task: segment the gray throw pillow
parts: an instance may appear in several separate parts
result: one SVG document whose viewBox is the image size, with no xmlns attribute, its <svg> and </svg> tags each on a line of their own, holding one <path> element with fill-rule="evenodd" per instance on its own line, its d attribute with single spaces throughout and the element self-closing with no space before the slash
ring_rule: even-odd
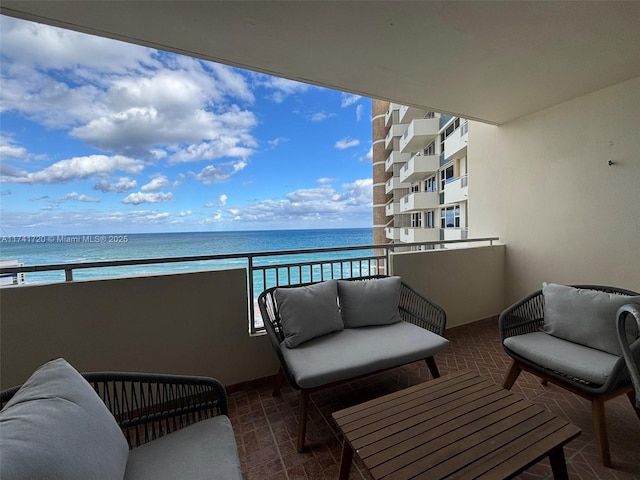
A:
<svg viewBox="0 0 640 480">
<path fill-rule="evenodd" d="M 401 277 L 395 276 L 377 279 L 348 281 L 342 280 L 338 282 L 338 295 L 342 317 L 345 328 L 355 328 L 364 326 L 383 325 L 395 323 L 402 320 L 398 309 L 401 286 Z"/>
<path fill-rule="evenodd" d="M 285 337 L 284 343 L 288 348 L 293 348 L 307 341 L 344 328 L 337 303 L 337 283 L 334 279 L 306 286 L 299 287 L 279 288 L 274 292 Z"/>
<path fill-rule="evenodd" d="M 543 331 L 554 336 L 616 355 L 622 355 L 616 332 L 616 314 L 619 307 L 626 304 L 633 303 L 640 304 L 640 296 L 629 296 L 586 289 L 580 289 L 568 286 L 551 283 L 543 283 L 544 309 L 544 322 Z M 635 322 L 627 322 L 627 336 L 630 342 L 637 338 L 638 331 Z"/>
<path fill-rule="evenodd" d="M 93 479 L 122 480 L 125 472 L 129 449 L 125 438 L 113 416 L 86 380 L 63 359 L 56 359 L 37 369 L 0 412 L 0 478 L 10 480 L 62 479 L 69 480 L 89 480 Z"/>
</svg>

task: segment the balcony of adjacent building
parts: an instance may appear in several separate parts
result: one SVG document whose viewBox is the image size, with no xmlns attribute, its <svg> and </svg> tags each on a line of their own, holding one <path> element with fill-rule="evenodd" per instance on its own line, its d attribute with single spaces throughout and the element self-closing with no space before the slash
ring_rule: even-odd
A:
<svg viewBox="0 0 640 480">
<path fill-rule="evenodd" d="M 388 194 L 392 193 L 395 190 L 408 188 L 411 185 L 408 183 L 401 182 L 399 176 L 395 176 L 389 178 L 385 184 L 385 193 Z"/>
<path fill-rule="evenodd" d="M 459 177 L 448 179 L 448 180 L 444 187 L 444 204 L 450 204 L 464 202 L 468 201 L 468 173 Z"/>
<path fill-rule="evenodd" d="M 397 200 L 391 199 L 385 206 L 385 213 L 387 217 L 390 217 L 400 213 L 400 202 Z"/>
<path fill-rule="evenodd" d="M 388 172 L 392 170 L 395 165 L 402 165 L 408 162 L 411 158 L 411 154 L 407 153 L 402 153 L 397 150 L 392 150 L 389 155 L 385 161 L 385 171 Z"/>
<path fill-rule="evenodd" d="M 406 183 L 414 183 L 425 179 L 428 177 L 433 175 L 438 171 L 440 163 L 440 155 L 426 155 L 418 153 L 411 156 L 408 162 L 404 164 L 400 170 L 400 181 Z"/>
<path fill-rule="evenodd" d="M 406 243 L 432 242 L 440 240 L 440 229 L 436 228 L 414 227 L 406 227 L 400 229 L 400 242 Z"/>
<path fill-rule="evenodd" d="M 404 153 L 411 152 L 418 152 L 422 150 L 437 137 L 439 130 L 439 118 L 421 118 L 413 119 L 408 125 L 399 141 L 399 150 Z"/>
<path fill-rule="evenodd" d="M 412 192 L 402 197 L 400 204 L 400 212 L 403 213 L 413 212 L 438 208 L 439 204 L 439 194 L 436 192 Z"/>
<path fill-rule="evenodd" d="M 409 123 L 412 119 L 419 118 L 432 118 L 436 116 L 435 113 L 427 109 L 412 106 L 402 105 L 399 109 L 398 119 L 399 123 Z"/>
<path fill-rule="evenodd" d="M 392 124 L 396 123 L 400 123 L 398 120 L 400 105 L 396 103 L 391 102 L 385 114 L 385 125 L 388 129 Z"/>
<path fill-rule="evenodd" d="M 399 124 L 395 124 L 390 127 L 388 132 L 385 138 L 385 150 L 399 150 L 400 139 L 401 139 L 407 128 L 407 125 Z"/>
<path fill-rule="evenodd" d="M 466 120 L 462 120 L 458 128 L 457 128 L 449 135 L 444 139 L 444 148 L 443 152 L 444 156 L 444 160 L 448 161 L 466 156 L 467 152 L 468 136 L 468 123 Z"/>
</svg>

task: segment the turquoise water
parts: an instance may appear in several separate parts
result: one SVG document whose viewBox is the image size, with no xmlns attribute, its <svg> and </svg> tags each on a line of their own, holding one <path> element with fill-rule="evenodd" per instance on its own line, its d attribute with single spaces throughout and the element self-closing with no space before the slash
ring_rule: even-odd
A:
<svg viewBox="0 0 640 480">
<path fill-rule="evenodd" d="M 162 233 L 150 234 L 25 237 L 0 237 L 0 258 L 16 260 L 26 265 L 40 265 L 117 260 L 161 258 L 206 255 L 251 253 L 255 252 L 366 245 L 372 245 L 373 232 L 371 228 L 360 229 L 295 230 L 228 232 Z M 247 259 L 227 259 L 225 260 L 85 269 L 74 269 L 74 280 L 99 279 L 126 276 L 172 273 L 238 267 L 247 268 Z M 274 265 L 289 262 L 299 262 L 347 258 L 351 256 L 371 255 L 371 250 L 362 250 L 354 253 L 344 252 L 266 257 L 254 260 L 256 265 Z M 25 273 L 25 283 L 35 283 L 64 281 L 64 273 L 60 271 Z M 270 272 L 267 279 L 267 285 L 274 281 L 276 272 Z M 309 278 L 310 273 L 302 271 L 303 282 Z"/>
</svg>

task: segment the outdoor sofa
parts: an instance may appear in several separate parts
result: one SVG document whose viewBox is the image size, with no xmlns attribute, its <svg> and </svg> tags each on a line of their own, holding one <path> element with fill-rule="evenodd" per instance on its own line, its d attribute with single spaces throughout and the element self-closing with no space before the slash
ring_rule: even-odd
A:
<svg viewBox="0 0 640 480">
<path fill-rule="evenodd" d="M 424 359 L 433 378 L 440 376 L 433 356 L 448 346 L 449 342 L 444 336 L 446 325 L 446 315 L 443 309 L 404 283 L 400 277 L 371 276 L 340 280 L 329 280 L 296 286 L 272 287 L 259 294 L 258 303 L 267 333 L 280 364 L 273 392 L 277 397 L 285 377 L 292 387 L 300 391 L 300 406 L 297 448 L 300 452 L 304 450 L 309 396 L 314 391 L 360 377 Z"/>
<path fill-rule="evenodd" d="M 148 479 L 231 480 L 242 479 L 238 453 L 233 430 L 227 414 L 227 401 L 225 389 L 217 380 L 205 377 L 108 372 L 80 374 L 62 358 L 44 364 L 22 385 L 1 392 L 0 431 L 0 478 L 7 480 L 63 479 L 68 480 L 137 480 Z"/>
</svg>

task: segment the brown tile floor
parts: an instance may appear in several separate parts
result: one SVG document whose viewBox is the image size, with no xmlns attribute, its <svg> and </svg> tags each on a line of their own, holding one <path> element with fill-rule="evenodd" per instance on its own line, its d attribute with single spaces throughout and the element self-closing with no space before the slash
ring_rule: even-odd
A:
<svg viewBox="0 0 640 480">
<path fill-rule="evenodd" d="M 251 386 L 230 394 L 230 417 L 235 430 L 245 480 L 282 479 L 337 479 L 342 439 L 331 417 L 332 412 L 429 379 L 429 373 L 423 361 L 314 393 L 311 397 L 306 452 L 298 454 L 295 447 L 297 430 L 298 392 L 287 386 L 283 388 L 281 396 L 272 398 L 270 382 L 257 382 Z M 544 386 L 531 374 L 522 374 L 512 389 L 533 402 L 544 405 L 553 413 L 566 418 L 582 429 L 582 435 L 564 447 L 570 479 L 640 479 L 640 422 L 625 395 L 606 403 L 607 424 L 614 468 L 610 469 L 601 466 L 598 456 L 589 402 L 552 385 Z M 472 369 L 500 384 L 510 362 L 500 346 L 497 322 L 493 320 L 447 330 L 447 336 L 451 342 L 450 348 L 435 358 L 442 374 L 462 369 Z M 516 478 L 528 480 L 553 478 L 548 460 L 543 460 Z M 354 458 L 350 480 L 370 478 L 360 462 Z"/>
</svg>

